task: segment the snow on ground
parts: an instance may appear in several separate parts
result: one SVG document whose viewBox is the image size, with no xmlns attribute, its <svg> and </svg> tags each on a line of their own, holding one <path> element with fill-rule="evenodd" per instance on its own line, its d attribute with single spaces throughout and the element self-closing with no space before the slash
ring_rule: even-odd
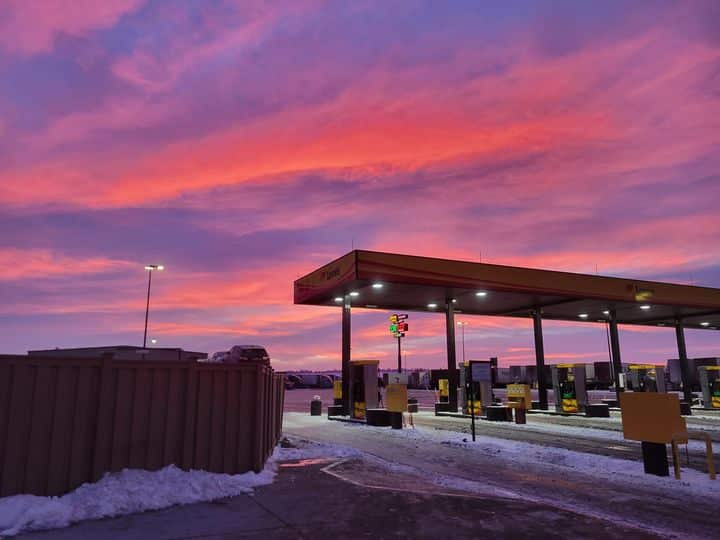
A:
<svg viewBox="0 0 720 540">
<path fill-rule="evenodd" d="M 660 491 L 675 492 L 682 490 L 695 495 L 702 494 L 720 499 L 720 480 L 710 480 L 709 475 L 692 469 L 681 468 L 681 481 L 676 480 L 673 476 L 663 478 L 645 474 L 640 456 L 635 460 L 628 460 L 517 441 L 508 440 L 479 435 L 473 443 L 469 434 L 433 428 L 421 427 L 414 429 L 392 430 L 385 428 L 351 424 L 346 424 L 357 429 L 384 430 L 389 436 L 406 438 L 412 440 L 431 440 L 444 445 L 462 448 L 499 459 L 519 467 L 530 465 L 563 469 L 597 477 L 599 481 L 609 481 L 646 487 L 652 487 Z M 558 435 L 568 435 L 575 430 L 580 434 L 586 431 L 571 427 L 569 432 L 562 426 L 555 426 L 560 428 Z"/>
<path fill-rule="evenodd" d="M 720 499 L 720 479 L 710 481 L 709 474 L 691 469 L 681 468 L 681 481 L 675 479 L 672 472 L 670 477 L 659 477 L 645 474 L 639 453 L 636 459 L 629 460 L 547 446 L 480 435 L 472 442 L 470 434 L 445 429 L 420 426 L 414 429 L 393 430 L 386 427 L 377 427 L 351 423 L 344 423 L 337 425 L 347 429 L 371 430 L 389 437 L 403 438 L 414 441 L 428 441 L 453 447 L 458 447 L 503 461 L 509 465 L 527 470 L 527 466 L 560 470 L 560 475 L 564 471 L 597 477 L 598 481 L 632 485 L 667 493 L 681 491 L 696 495 L 704 495 Z M 556 431 L 559 437 L 586 436 L 591 432 L 592 438 L 603 439 L 610 442 L 621 439 L 623 434 L 570 426 L 543 425 L 542 431 Z M 328 420 L 299 413 L 286 413 L 286 421 L 290 420 L 294 427 L 311 426 Z M 436 484 L 471 491 L 464 480 L 458 479 L 459 484 L 451 485 L 446 478 L 438 478 Z M 386 467 L 402 472 L 402 465 L 388 463 Z M 524 429 L 522 425 L 506 424 L 507 429 Z"/>
<path fill-rule="evenodd" d="M 26 531 L 66 527 L 80 521 L 118 516 L 146 511 L 252 493 L 253 488 L 271 483 L 275 480 L 278 462 L 323 457 L 356 457 L 360 453 L 354 449 L 328 444 L 299 441 L 294 448 L 277 448 L 263 470 L 258 473 L 251 472 L 235 475 L 212 473 L 198 470 L 184 471 L 173 465 L 154 471 L 126 469 L 120 472 L 106 474 L 99 482 L 83 484 L 73 491 L 58 497 L 45 497 L 30 495 L 18 495 L 0 498 L 0 536 L 13 536 Z"/>
<path fill-rule="evenodd" d="M 562 437 L 566 436 L 597 440 L 612 441 L 625 441 L 622 429 L 622 425 L 619 419 L 595 418 L 592 420 L 608 424 L 606 429 L 596 427 L 572 426 L 559 424 L 532 422 L 531 418 L 527 424 L 502 423 L 503 429 L 520 432 L 525 431 L 531 431 L 548 434 L 554 434 Z M 705 440 L 693 439 L 689 441 L 689 449 L 705 452 Z M 705 431 L 718 432 L 717 428 L 713 426 L 707 429 L 690 427 L 690 431 Z M 433 420 L 453 417 L 437 417 L 431 413 L 420 413 L 420 415 L 433 418 Z M 482 433 L 483 421 L 478 421 L 476 431 Z M 718 443 L 714 443 L 714 453 L 717 453 Z M 680 450 L 684 449 L 684 445 L 680 445 Z M 449 431 L 452 426 L 448 426 Z"/>
<path fill-rule="evenodd" d="M 278 447 L 275 451 L 272 459 L 275 461 L 286 461 L 307 459 L 328 458 L 344 458 L 361 457 L 363 454 L 359 450 L 341 445 L 310 441 L 301 438 L 293 437 L 285 437 L 296 447 Z"/>
</svg>

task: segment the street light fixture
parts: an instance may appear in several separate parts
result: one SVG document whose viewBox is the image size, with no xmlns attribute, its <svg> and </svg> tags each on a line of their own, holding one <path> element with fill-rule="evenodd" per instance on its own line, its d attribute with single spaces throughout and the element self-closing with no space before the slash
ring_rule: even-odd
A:
<svg viewBox="0 0 720 540">
<path fill-rule="evenodd" d="M 148 271 L 148 279 L 147 300 L 146 307 L 145 322 L 143 344 L 143 348 L 146 347 L 149 310 L 151 283 L 152 275 L 153 271 L 160 271 L 164 270 L 164 265 L 146 265 L 144 269 Z"/>
<path fill-rule="evenodd" d="M 465 327 L 468 323 L 464 321 L 461 321 L 456 324 L 461 327 L 462 341 L 462 356 L 463 366 L 465 363 Z"/>
</svg>

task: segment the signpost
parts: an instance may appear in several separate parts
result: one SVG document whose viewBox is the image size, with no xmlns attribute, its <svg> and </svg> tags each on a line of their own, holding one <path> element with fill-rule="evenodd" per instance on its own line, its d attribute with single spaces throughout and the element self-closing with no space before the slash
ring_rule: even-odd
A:
<svg viewBox="0 0 720 540">
<path fill-rule="evenodd" d="M 492 362 L 486 361 L 470 361 L 466 369 L 468 385 L 467 393 L 470 397 L 471 423 L 472 431 L 472 440 L 476 441 L 475 424 L 475 405 L 476 401 L 475 390 L 475 382 L 480 383 L 486 383 L 491 386 L 492 382 Z M 482 393 L 478 398 L 482 399 Z"/>
<path fill-rule="evenodd" d="M 471 361 L 470 363 L 471 379 L 480 382 L 492 382 L 492 375 L 491 364 L 488 362 L 475 362 Z"/>
<path fill-rule="evenodd" d="M 475 442 L 476 441 L 475 418 L 475 400 L 473 379 L 476 371 L 475 367 L 481 364 L 473 364 L 471 361 L 470 366 L 470 370 L 468 370 L 468 373 L 470 401 L 472 436 L 472 441 Z"/>
<path fill-rule="evenodd" d="M 402 372 L 401 351 L 401 340 L 405 335 L 408 330 L 408 324 L 406 321 L 409 315 L 405 314 L 394 314 L 389 317 L 390 323 L 389 330 L 398 341 L 398 372 Z"/>
</svg>

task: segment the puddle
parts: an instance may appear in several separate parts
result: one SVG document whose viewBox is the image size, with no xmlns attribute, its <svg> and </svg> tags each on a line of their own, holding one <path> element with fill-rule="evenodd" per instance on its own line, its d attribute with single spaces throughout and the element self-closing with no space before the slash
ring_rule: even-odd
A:
<svg viewBox="0 0 720 540">
<path fill-rule="evenodd" d="M 408 492 L 426 495 L 444 495 L 471 498 L 481 498 L 494 497 L 506 499 L 518 499 L 517 495 L 511 492 L 495 488 L 472 481 L 459 478 L 435 474 L 420 474 L 409 467 L 388 466 L 384 463 L 360 459 L 346 459 L 329 465 L 323 468 L 323 472 L 355 485 L 369 488 Z"/>
<path fill-rule="evenodd" d="M 293 462 L 285 462 L 278 464 L 279 468 L 295 468 L 312 466 L 314 465 L 331 463 L 337 461 L 337 458 L 308 458 Z"/>
</svg>

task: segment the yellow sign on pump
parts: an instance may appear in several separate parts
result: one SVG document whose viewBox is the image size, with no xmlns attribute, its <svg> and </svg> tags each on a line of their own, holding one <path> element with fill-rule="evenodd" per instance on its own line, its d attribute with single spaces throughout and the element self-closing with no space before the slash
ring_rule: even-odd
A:
<svg viewBox="0 0 720 540">
<path fill-rule="evenodd" d="M 333 395 L 334 399 L 342 399 L 342 380 L 337 380 L 333 381 Z"/>
<path fill-rule="evenodd" d="M 441 397 L 448 397 L 449 395 L 449 380 L 447 379 L 439 379 L 438 382 L 439 393 Z"/>
<path fill-rule="evenodd" d="M 357 419 L 365 419 L 366 413 L 366 402 L 354 402 L 353 417 Z"/>
<path fill-rule="evenodd" d="M 482 412 L 482 405 L 481 401 L 477 400 L 471 401 L 472 400 L 467 400 L 467 410 L 472 412 L 475 416 L 480 416 Z"/>
<path fill-rule="evenodd" d="M 387 386 L 386 394 L 387 410 L 391 412 L 406 412 L 407 410 L 408 399 L 407 386 L 403 384 L 398 384 L 394 383 Z"/>
</svg>

